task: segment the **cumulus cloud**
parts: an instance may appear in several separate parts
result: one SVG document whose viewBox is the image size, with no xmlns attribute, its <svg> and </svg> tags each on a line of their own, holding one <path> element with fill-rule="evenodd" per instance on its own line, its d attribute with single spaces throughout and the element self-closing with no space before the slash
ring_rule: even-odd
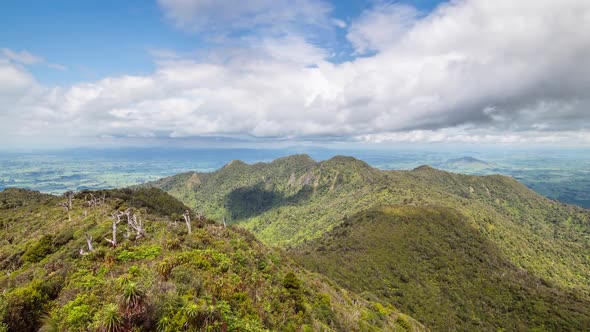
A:
<svg viewBox="0 0 590 332">
<path fill-rule="evenodd" d="M 539 143 L 571 141 L 589 144 L 590 110 L 590 2 L 583 0 L 522 0 L 462 0 L 442 5 L 427 15 L 410 7 L 380 2 L 347 25 L 347 36 L 359 57 L 343 63 L 333 63 L 327 60 L 329 51 L 297 29 L 245 40 L 252 46 L 222 51 L 207 60 L 168 54 L 158 59 L 156 72 L 143 76 L 121 76 L 65 87 L 40 87 L 24 69 L 8 60 L 0 60 L 0 96 L 4 102 L 0 113 L 3 135 L 30 133 L 49 136 L 178 137 L 220 136 L 303 139 L 320 137 L 368 142 L 484 142 L 517 143 L 526 141 Z M 296 2 L 270 1 L 238 2 L 230 12 L 221 11 L 214 1 L 160 0 L 169 18 L 186 29 L 203 30 L 225 21 L 237 28 L 270 24 L 278 17 L 284 22 L 296 21 L 301 17 L 314 21 L 323 20 L 329 11 L 322 2 L 302 1 Z M 270 14 L 264 8 L 277 4 L 286 10 Z"/>
<path fill-rule="evenodd" d="M 418 19 L 420 15 L 419 11 L 412 7 L 407 5 L 392 3 L 379 3 L 376 7 L 363 13 L 360 18 L 355 21 L 350 28 L 347 37 L 353 45 L 357 53 L 362 54 L 371 51 L 376 51 L 386 49 L 393 46 L 411 29 Z"/>
</svg>

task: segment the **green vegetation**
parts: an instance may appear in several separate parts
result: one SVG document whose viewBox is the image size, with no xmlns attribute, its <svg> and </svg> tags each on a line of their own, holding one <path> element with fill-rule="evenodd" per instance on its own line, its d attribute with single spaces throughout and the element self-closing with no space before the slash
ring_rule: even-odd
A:
<svg viewBox="0 0 590 332">
<path fill-rule="evenodd" d="M 324 277 L 304 270 L 278 250 L 267 247 L 246 230 L 233 226 L 226 227 L 192 213 L 193 227 L 190 235 L 184 222 L 177 217 L 189 208 L 160 190 L 153 188 L 79 192 L 74 198 L 69 220 L 67 211 L 61 205 L 66 198 L 13 189 L 0 192 L 0 201 L 12 202 L 0 207 L 0 331 L 245 331 L 399 331 L 401 313 L 392 306 L 381 306 L 340 288 Z M 133 235 L 134 229 L 129 230 L 126 217 L 117 226 L 116 247 L 104 239 L 112 237 L 113 212 L 126 211 L 142 220 L 145 236 Z M 411 330 L 420 332 L 424 327 L 411 318 L 406 318 Z"/>
<path fill-rule="evenodd" d="M 366 213 L 385 206 L 403 206 L 420 211 L 434 206 L 453 211 L 448 217 L 449 227 L 460 227 L 486 246 L 473 248 L 475 257 L 484 251 L 491 262 L 502 262 L 495 265 L 470 270 L 445 267 L 451 261 L 476 266 L 462 258 L 463 253 L 451 250 L 435 269 L 441 276 L 436 283 L 443 284 L 456 279 L 453 290 L 459 298 L 464 290 L 475 298 L 464 303 L 449 297 L 441 297 L 440 308 L 433 309 L 431 297 L 436 298 L 439 286 L 430 288 L 434 293 L 413 294 L 412 301 L 394 297 L 389 293 L 369 291 L 369 298 L 385 304 L 395 304 L 440 329 L 441 311 L 458 317 L 454 322 L 464 328 L 493 327 L 538 328 L 552 329 L 551 321 L 558 327 L 579 328 L 586 322 L 580 316 L 580 305 L 590 300 L 590 211 L 546 199 L 511 178 L 497 175 L 473 176 L 450 173 L 423 166 L 410 171 L 379 171 L 354 158 L 337 157 L 317 163 L 302 155 L 279 159 L 273 162 L 249 165 L 235 161 L 212 173 L 187 173 L 146 184 L 165 190 L 196 210 L 217 218 L 225 216 L 228 221 L 251 230 L 263 242 L 285 248 L 301 259 L 301 253 L 307 245 L 313 247 L 334 230 Z M 381 278 L 395 262 L 375 261 L 370 253 L 361 251 L 347 266 L 355 271 L 356 260 L 374 262 L 366 267 L 363 273 Z M 327 274 L 344 285 L 353 288 L 363 274 L 334 272 Z M 493 279 L 490 269 L 510 271 L 508 279 Z M 327 262 L 313 265 L 310 260 L 302 261 L 318 272 L 325 272 Z M 382 242 L 395 237 L 391 229 L 384 229 Z M 416 277 L 430 278 L 430 267 L 426 266 Z M 462 280 L 474 277 L 480 281 L 471 286 L 464 284 Z M 512 303 L 535 307 L 529 311 L 513 307 Z M 490 287 L 489 293 L 470 291 L 478 287 Z M 515 320 L 513 325 L 499 321 L 498 317 Z M 519 280 L 534 282 L 534 290 L 523 284 Z M 497 316 L 481 318 L 482 312 L 490 312 Z M 392 257 L 402 248 L 389 248 Z M 520 271 L 527 278 L 514 276 L 513 271 Z M 410 255 L 402 250 L 399 255 Z"/>
<path fill-rule="evenodd" d="M 590 301 L 568 292 L 515 266 L 503 258 L 497 247 L 468 223 L 466 217 L 452 209 L 432 206 L 398 206 L 372 209 L 349 218 L 343 224 L 321 238 L 292 250 L 293 257 L 307 267 L 332 278 L 343 286 L 369 298 L 398 306 L 436 331 L 449 329 L 469 331 L 478 330 L 525 330 L 533 327 L 542 330 L 586 330 L 590 325 Z"/>
<path fill-rule="evenodd" d="M 511 178 L 496 175 L 481 177 L 449 173 L 424 166 L 411 171 L 379 171 L 354 158 L 340 157 L 317 163 L 306 156 L 294 156 L 276 160 L 272 163 L 248 165 L 240 162 L 234 162 L 213 173 L 187 173 L 148 184 L 165 190 L 196 210 L 218 219 L 225 216 L 229 223 L 237 223 L 255 233 L 263 242 L 288 248 L 320 237 L 348 217 L 377 206 L 402 204 L 409 205 L 439 205 L 454 208 L 466 216 L 472 225 L 498 246 L 503 255 L 515 265 L 567 288 L 579 290 L 590 296 L 590 214 L 587 210 L 551 201 L 535 193 Z"/>
<path fill-rule="evenodd" d="M 302 154 L 269 162 L 249 165 L 237 160 L 212 173 L 184 173 L 131 189 L 77 192 L 70 210 L 65 198 L 19 189 L 8 189 L 0 193 L 0 330 L 17 331 L 116 331 L 139 330 L 178 331 L 326 331 L 419 331 L 425 329 L 415 318 L 434 330 L 590 330 L 590 211 L 545 199 L 511 178 L 494 175 L 480 177 L 449 173 L 423 165 L 411 171 L 379 171 L 351 157 L 337 157 L 319 163 Z M 188 210 L 193 223 L 189 233 L 183 214 Z"/>
</svg>

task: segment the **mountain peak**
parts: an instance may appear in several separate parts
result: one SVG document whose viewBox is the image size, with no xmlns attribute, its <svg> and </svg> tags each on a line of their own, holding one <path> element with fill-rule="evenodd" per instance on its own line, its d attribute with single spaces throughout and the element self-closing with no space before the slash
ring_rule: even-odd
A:
<svg viewBox="0 0 590 332">
<path fill-rule="evenodd" d="M 239 166 L 247 166 L 248 164 L 240 160 L 231 160 L 231 161 L 224 165 L 222 168 L 236 167 Z"/>
<path fill-rule="evenodd" d="M 298 163 L 307 164 L 315 164 L 316 162 L 314 159 L 307 154 L 296 154 L 294 155 L 287 156 L 279 158 L 278 158 L 271 162 L 271 164 L 284 163 L 295 163 L 300 164 Z"/>
<path fill-rule="evenodd" d="M 354 157 L 350 156 L 337 155 L 325 161 L 325 163 L 329 164 L 338 165 L 355 165 L 360 166 L 364 168 L 373 169 L 370 165 L 363 161 Z"/>
<path fill-rule="evenodd" d="M 485 161 L 481 160 L 474 157 L 468 156 L 464 156 L 462 157 L 448 160 L 450 161 L 448 162 L 471 162 L 484 163 L 488 163 Z"/>
<path fill-rule="evenodd" d="M 433 166 L 426 165 L 422 165 L 413 169 L 412 171 L 420 172 L 427 171 L 436 171 L 438 170 L 432 167 Z"/>
</svg>

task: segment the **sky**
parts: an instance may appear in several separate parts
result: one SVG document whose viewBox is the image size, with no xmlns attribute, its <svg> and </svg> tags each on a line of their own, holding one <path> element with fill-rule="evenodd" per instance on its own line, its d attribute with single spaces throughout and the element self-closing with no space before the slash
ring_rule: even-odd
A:
<svg viewBox="0 0 590 332">
<path fill-rule="evenodd" d="M 393 1 L 381 0 L 129 0 L 47 1 L 3 0 L 0 6 L 0 147 L 144 146 L 214 145 L 349 144 L 364 146 L 385 146 L 394 144 L 549 145 L 590 146 L 590 2 L 586 0 L 452 0 L 448 1 L 418 0 Z"/>
</svg>

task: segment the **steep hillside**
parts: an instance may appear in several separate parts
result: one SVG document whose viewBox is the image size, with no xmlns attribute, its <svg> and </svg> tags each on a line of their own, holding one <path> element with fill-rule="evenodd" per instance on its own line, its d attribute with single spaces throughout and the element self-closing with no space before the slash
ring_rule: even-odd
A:
<svg viewBox="0 0 590 332">
<path fill-rule="evenodd" d="M 342 285 L 363 295 L 367 298 L 398 306 L 436 331 L 457 330 L 467 331 L 484 330 L 489 331 L 498 330 L 519 331 L 532 329 L 553 331 L 566 330 L 584 331 L 590 329 L 590 303 L 588 299 L 567 291 L 516 266 L 504 258 L 498 247 L 469 224 L 466 217 L 453 209 L 434 206 L 413 206 L 405 205 L 372 209 L 346 219 L 344 223 L 322 237 L 293 249 L 292 256 L 306 267 L 331 277 Z"/>
<path fill-rule="evenodd" d="M 338 223 L 347 213 L 359 211 L 371 205 L 373 200 L 369 195 L 375 192 L 374 185 L 384 178 L 383 174 L 361 161 L 348 157 L 337 157 L 318 164 L 305 154 L 275 160 L 270 163 L 261 163 L 250 165 L 235 160 L 214 173 L 187 173 L 157 181 L 146 185 L 160 188 L 168 192 L 196 210 L 219 220 L 224 218 L 230 223 L 239 223 L 244 227 L 254 231 L 259 238 L 268 243 L 286 245 L 317 237 Z M 353 192 L 362 196 L 351 196 Z"/>
<path fill-rule="evenodd" d="M 458 324 L 475 329 L 477 318 L 486 326 L 502 326 L 499 317 L 512 318 L 503 311 L 510 311 L 519 317 L 517 326 L 538 326 L 549 322 L 542 319 L 544 309 L 552 303 L 558 304 L 548 315 L 556 319 L 558 326 L 574 327 L 585 322 L 579 319 L 580 303 L 586 304 L 590 297 L 590 211 L 546 199 L 511 178 L 497 175 L 485 176 L 471 176 L 441 171 L 428 166 L 422 166 L 410 171 L 379 171 L 358 160 L 348 157 L 337 157 L 317 163 L 304 155 L 280 159 L 272 163 L 251 165 L 235 162 L 216 172 L 206 174 L 190 173 L 162 180 L 152 185 L 163 188 L 196 210 L 222 217 L 249 229 L 264 242 L 281 246 L 296 253 L 300 259 L 306 242 L 312 248 L 334 229 L 358 219 L 364 213 L 386 205 L 420 210 L 434 206 L 450 210 L 460 217 L 460 223 L 448 219 L 449 227 L 459 227 L 457 232 L 467 231 L 486 245 L 481 249 L 487 259 L 499 263 L 488 268 L 483 266 L 470 270 L 440 267 L 440 280 L 467 280 L 475 276 L 480 282 L 478 288 L 498 284 L 497 293 L 490 297 L 484 293 L 472 292 L 473 300 L 457 307 L 451 298 L 446 297 L 438 311 L 420 311 L 418 307 L 428 308 L 425 294 L 414 293 L 412 300 L 392 299 L 374 289 L 373 298 L 386 303 L 403 304 L 410 312 L 420 314 L 420 318 L 433 324 L 444 317 L 440 312 L 456 315 Z M 374 261 L 371 252 L 360 250 L 357 257 L 350 257 L 352 265 L 358 260 L 373 263 L 364 267 L 379 279 L 395 262 Z M 360 274 L 329 274 L 349 287 L 359 280 Z M 523 306 L 540 303 L 539 311 L 516 310 L 512 305 L 515 298 Z M 542 290 L 538 292 L 525 285 L 514 275 L 519 271 Z M 410 255 L 394 247 L 389 249 L 392 257 Z M 381 241 L 397 236 L 385 227 Z M 329 261 L 320 260 L 310 266 L 319 271 Z M 490 276 L 505 274 L 511 276 L 502 283 Z M 477 288 L 461 282 L 455 284 L 455 290 L 465 286 L 467 290 Z M 420 278 L 431 278 L 427 270 L 417 269 Z M 497 316 L 487 319 L 476 316 L 489 311 Z M 451 262 L 459 259 L 450 252 L 448 258 Z M 489 309 L 476 311 L 480 305 Z M 407 232 L 408 242 L 414 234 Z"/>
<path fill-rule="evenodd" d="M 323 331 L 328 330 L 351 331 L 383 330 L 388 331 L 425 330 L 421 325 L 392 306 L 370 302 L 340 288 L 322 276 L 305 271 L 279 251 L 266 247 L 247 231 L 232 226 L 226 227 L 188 211 L 186 206 L 160 190 L 149 189 L 82 192 L 72 196 L 71 208 L 67 197 L 59 197 L 18 189 L 8 189 L 0 193 L 0 331 L 160 331 Z M 192 217 L 190 234 L 182 214 Z M 117 227 L 113 239 L 113 224 Z"/>
<path fill-rule="evenodd" d="M 379 171 L 358 160 L 348 157 L 337 157 L 317 163 L 306 156 L 295 156 L 280 159 L 268 164 L 262 163 L 249 165 L 236 161 L 213 173 L 186 173 L 147 185 L 162 188 L 196 210 L 219 219 L 224 216 L 230 223 L 237 223 L 251 230 L 264 242 L 286 247 L 317 238 L 341 223 L 347 217 L 379 205 L 439 205 L 454 208 L 467 217 L 469 223 L 497 246 L 502 253 L 515 265 L 567 288 L 577 289 L 590 296 L 590 211 L 552 201 L 537 194 L 511 178 L 502 176 L 471 176 L 451 173 L 424 166 L 411 171 Z"/>
</svg>

